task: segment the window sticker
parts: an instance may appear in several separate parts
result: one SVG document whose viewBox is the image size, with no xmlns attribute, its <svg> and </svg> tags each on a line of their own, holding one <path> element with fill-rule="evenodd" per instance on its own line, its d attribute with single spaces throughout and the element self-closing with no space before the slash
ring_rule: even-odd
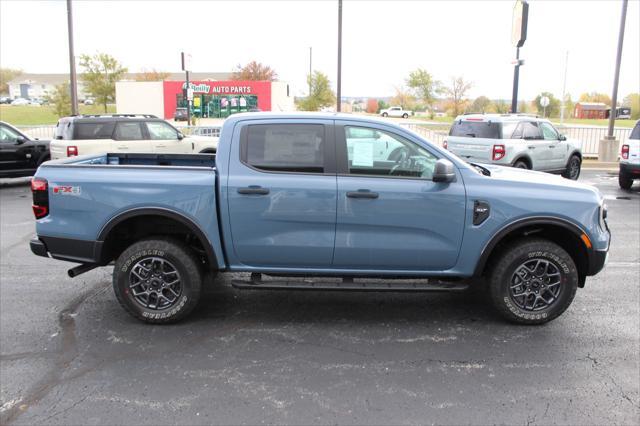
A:
<svg viewBox="0 0 640 426">
<path fill-rule="evenodd" d="M 358 141 L 353 147 L 353 152 L 352 165 L 359 167 L 373 167 L 373 153 L 374 147 L 372 142 Z"/>
</svg>

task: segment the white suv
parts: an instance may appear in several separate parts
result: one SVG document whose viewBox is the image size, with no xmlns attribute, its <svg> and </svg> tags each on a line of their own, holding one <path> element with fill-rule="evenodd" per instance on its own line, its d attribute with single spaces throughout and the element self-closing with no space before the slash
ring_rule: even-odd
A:
<svg viewBox="0 0 640 426">
<path fill-rule="evenodd" d="M 634 179 L 640 179 L 640 119 L 635 125 L 627 141 L 623 143 L 621 151 L 621 157 L 619 167 L 619 184 L 622 189 L 630 189 Z"/>
<path fill-rule="evenodd" d="M 200 136 L 186 136 L 167 122 L 152 115 L 135 115 L 113 114 L 111 115 L 94 115 L 76 116 L 61 118 L 56 125 L 55 136 L 50 145 L 51 158 L 56 159 L 73 156 L 108 152 L 145 153 L 216 153 L 219 138 Z"/>
<path fill-rule="evenodd" d="M 580 174 L 582 158 L 580 141 L 568 139 L 557 131 L 553 125 L 547 120 L 524 114 L 467 114 L 456 118 L 444 143 L 444 147 L 460 157 L 471 162 L 495 164 L 562 174 L 566 178 L 577 180 Z"/>
</svg>

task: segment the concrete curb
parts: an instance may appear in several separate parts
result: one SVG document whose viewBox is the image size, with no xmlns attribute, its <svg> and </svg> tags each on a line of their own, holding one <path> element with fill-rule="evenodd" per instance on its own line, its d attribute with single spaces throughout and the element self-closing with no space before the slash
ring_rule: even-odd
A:
<svg viewBox="0 0 640 426">
<path fill-rule="evenodd" d="M 0 181 L 0 188 L 11 187 L 25 186 L 30 184 L 31 178 L 32 177 L 23 177 L 21 178 L 1 178 Z"/>
</svg>

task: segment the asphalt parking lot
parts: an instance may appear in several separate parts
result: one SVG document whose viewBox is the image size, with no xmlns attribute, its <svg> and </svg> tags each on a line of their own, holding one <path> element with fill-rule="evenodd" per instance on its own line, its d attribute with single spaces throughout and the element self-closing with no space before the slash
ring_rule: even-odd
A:
<svg viewBox="0 0 640 426">
<path fill-rule="evenodd" d="M 640 423 L 640 188 L 637 181 L 631 191 L 619 190 L 615 173 L 585 169 L 580 180 L 598 187 L 606 197 L 613 236 L 609 263 L 603 272 L 589 280 L 564 316 L 539 328 L 506 324 L 480 298 L 465 294 L 345 293 L 240 291 L 230 288 L 231 275 L 224 275 L 210 287 L 195 314 L 175 326 L 150 326 L 137 322 L 119 307 L 111 290 L 111 268 L 101 268 L 72 279 L 65 274 L 69 264 L 32 255 L 27 244 L 34 232 L 29 186 L 15 185 L 0 187 L 0 424 L 469 424 L 636 424 Z"/>
</svg>

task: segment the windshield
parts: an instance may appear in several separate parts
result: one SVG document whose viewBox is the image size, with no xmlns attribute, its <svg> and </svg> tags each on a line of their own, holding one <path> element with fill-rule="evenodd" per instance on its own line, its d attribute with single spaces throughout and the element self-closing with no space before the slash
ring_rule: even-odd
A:
<svg viewBox="0 0 640 426">
<path fill-rule="evenodd" d="M 454 122 L 449 133 L 450 136 L 469 137 L 478 138 L 497 139 L 501 139 L 501 125 L 500 123 L 480 121 L 465 121 L 459 120 Z"/>
</svg>

